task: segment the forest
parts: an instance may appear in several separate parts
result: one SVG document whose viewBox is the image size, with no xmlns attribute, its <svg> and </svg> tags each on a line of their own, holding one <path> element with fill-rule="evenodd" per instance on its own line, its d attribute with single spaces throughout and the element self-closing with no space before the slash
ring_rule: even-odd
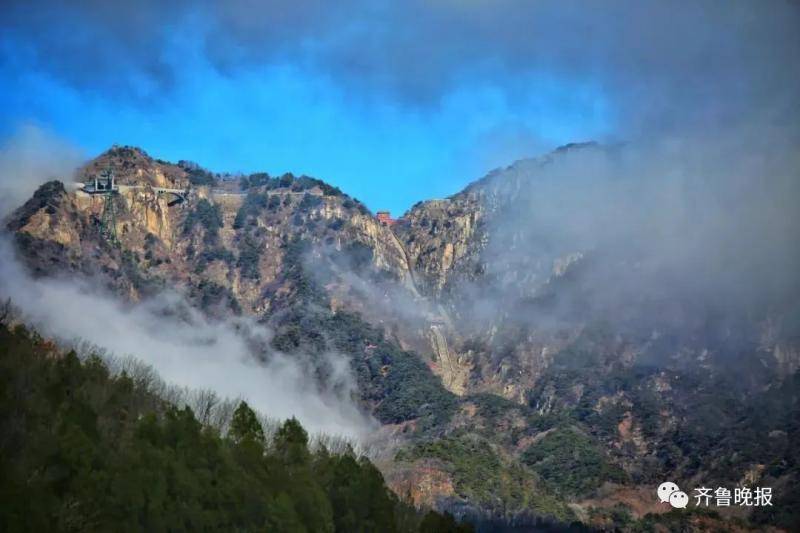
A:
<svg viewBox="0 0 800 533">
<path fill-rule="evenodd" d="M 347 532 L 472 532 L 469 524 L 458 524 L 451 515 L 418 509 L 389 491 L 379 470 L 365 456 L 360 457 L 348 446 L 331 451 L 321 443 L 312 444 L 305 430 L 294 417 L 278 425 L 274 431 L 266 431 L 256 413 L 244 401 L 240 401 L 225 427 L 201 422 L 189 407 L 181 407 L 153 394 L 124 371 L 115 375 L 100 356 L 79 357 L 75 351 L 65 351 L 25 326 L 1 324 L 0 335 L 0 531 L 225 531 Z"/>
</svg>

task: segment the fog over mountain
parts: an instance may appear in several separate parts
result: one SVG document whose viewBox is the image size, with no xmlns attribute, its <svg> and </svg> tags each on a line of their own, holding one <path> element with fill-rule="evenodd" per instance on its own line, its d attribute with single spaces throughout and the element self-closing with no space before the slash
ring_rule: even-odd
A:
<svg viewBox="0 0 800 533">
<path fill-rule="evenodd" d="M 5 237 L 0 246 L 0 297 L 11 300 L 23 314 L 23 319 L 42 333 L 69 343 L 80 341 L 92 343 L 118 356 L 132 356 L 152 366 L 168 383 L 183 387 L 213 391 L 223 397 L 244 399 L 267 416 L 282 420 L 295 415 L 309 430 L 360 440 L 375 428 L 375 422 L 354 404 L 351 397 L 355 385 L 344 358 L 339 354 L 327 353 L 322 372 L 326 375 L 324 386 L 315 380 L 312 362 L 296 357 L 288 357 L 268 348 L 272 334 L 268 328 L 243 319 L 211 323 L 187 303 L 179 292 L 164 292 L 154 299 L 132 305 L 123 303 L 90 280 L 62 276 L 56 279 L 35 279 L 18 261 L 11 245 Z M 41 184 L 53 178 L 60 178 L 70 183 L 80 161 L 77 150 L 34 126 L 26 126 L 2 148 L 0 162 L 0 186 L 5 193 L 2 216 L 8 216 L 8 207 L 16 207 Z"/>
<path fill-rule="evenodd" d="M 13 259 L 14 251 L 4 242 L 2 247 L 3 259 L 0 269 L 0 295 L 11 300 L 22 311 L 24 320 L 45 335 L 52 336 L 66 343 L 90 342 L 118 356 L 132 356 L 153 367 L 167 383 L 194 389 L 210 390 L 225 398 L 243 399 L 264 414 L 276 419 L 296 417 L 312 432 L 347 437 L 359 442 L 376 426 L 351 400 L 354 383 L 345 359 L 339 354 L 329 354 L 324 368 L 329 373 L 324 391 L 314 377 L 311 362 L 269 351 L 260 351 L 253 346 L 259 345 L 265 350 L 271 335 L 264 327 L 245 321 L 211 323 L 191 308 L 176 294 L 169 294 L 139 305 L 124 305 L 85 282 L 34 279 Z"/>
<path fill-rule="evenodd" d="M 234 0 L 111 7 L 94 2 L 44 3 L 38 11 L 14 1 L 4 8 L 0 48 L 16 52 L 0 59 L 0 73 L 13 78 L 11 103 L 46 118 L 7 128 L 0 150 L 0 295 L 20 308 L 23 322 L 66 346 L 80 339 L 120 356 L 130 354 L 153 366 L 167 382 L 242 399 L 271 418 L 297 417 L 304 427 L 376 447 L 376 475 L 399 497 L 393 512 L 448 512 L 484 531 L 573 525 L 594 530 L 796 530 L 800 525 L 800 211 L 800 69 L 800 5 L 797 1 L 664 3 L 618 0 L 596 9 L 580 2 L 451 1 L 391 3 L 253 2 Z M 690 493 L 693 487 L 771 487 L 775 505 L 672 508 L 656 497 L 655 487 L 668 479 Z M 117 189 L 94 189 L 94 179 L 112 171 Z M 238 446 L 241 438 L 228 431 L 223 446 Z M 423 527 L 412 519 L 403 531 Z"/>
<path fill-rule="evenodd" d="M 496 447 L 489 483 L 499 483 L 522 462 L 536 474 L 514 480 L 506 490 L 539 498 L 539 506 L 506 510 L 502 520 L 570 519 L 567 501 L 590 507 L 592 494 L 648 507 L 645 487 L 651 478 L 700 476 L 721 484 L 730 471 L 693 466 L 719 454 L 737 462 L 735 473 L 791 452 L 792 381 L 798 367 L 798 251 L 792 236 L 796 226 L 797 156 L 780 143 L 737 142 L 578 144 L 495 171 L 448 199 L 419 202 L 395 227 L 383 224 L 341 191 L 307 177 L 254 175 L 215 185 L 187 184 L 180 202 L 172 205 L 153 188 L 182 178 L 217 179 L 202 169 L 153 160 L 141 150 L 117 146 L 75 171 L 64 171 L 67 183 L 107 167 L 119 172 L 115 245 L 99 226 L 105 206 L 86 193 L 49 181 L 6 220 L 12 241 L 3 252 L 2 293 L 22 309 L 26 320 L 45 334 L 68 340 L 76 336 L 119 354 L 132 354 L 153 365 L 167 381 L 245 399 L 270 417 L 296 416 L 310 429 L 362 439 L 377 435 L 380 421 L 389 446 L 381 455 L 391 487 L 412 492 L 415 503 L 484 518 L 501 506 L 465 475 L 449 456 L 473 441 Z M 579 430 L 599 473 L 580 484 L 560 477 L 569 464 L 550 472 L 533 460 L 542 425 L 557 441 Z M 770 447 L 749 451 L 754 424 L 734 425 L 725 404 L 747 413 L 761 405 L 773 405 L 766 427 L 776 436 Z M 706 431 L 724 431 L 720 444 L 671 448 L 667 460 L 656 455 L 683 433 L 702 440 Z M 705 389 L 735 383 L 728 400 L 702 400 Z M 766 478 L 788 490 L 796 475 L 792 471 Z M 411 488 L 454 478 L 430 494 Z M 568 495 L 546 500 L 552 482 Z M 711 410 L 691 411 L 699 400 Z M 19 188 L 12 172 L 7 188 Z"/>
<path fill-rule="evenodd" d="M 731 313 L 742 313 L 797 298 L 800 251 L 795 244 L 799 213 L 794 201 L 800 191 L 797 153 L 785 137 L 757 138 L 729 135 L 710 139 L 706 137 L 676 140 L 665 139 L 606 147 L 597 145 L 571 149 L 561 154 L 518 162 L 486 179 L 485 187 L 493 195 L 511 200 L 496 207 L 496 213 L 486 229 L 490 238 L 486 254 L 486 274 L 497 277 L 511 293 L 532 295 L 550 278 L 556 260 L 580 252 L 594 263 L 582 272 L 582 284 L 591 291 L 591 303 L 599 313 L 618 313 L 635 299 L 683 300 L 689 305 L 713 307 Z M 503 303 L 491 307 L 497 313 Z"/>
<path fill-rule="evenodd" d="M 48 180 L 70 175 L 81 162 L 84 156 L 79 149 L 62 139 L 40 127 L 33 124 L 24 124 L 17 128 L 13 135 L 5 139 L 0 151 L 0 212 L 0 216 L 5 217 L 14 209 L 31 196 L 38 186 Z"/>
</svg>

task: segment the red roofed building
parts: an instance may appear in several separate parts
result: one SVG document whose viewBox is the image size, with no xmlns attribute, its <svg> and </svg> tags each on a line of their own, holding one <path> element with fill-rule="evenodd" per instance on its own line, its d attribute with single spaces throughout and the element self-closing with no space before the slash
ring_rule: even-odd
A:
<svg viewBox="0 0 800 533">
<path fill-rule="evenodd" d="M 389 211 L 378 211 L 376 215 L 377 220 L 381 223 L 385 225 L 390 226 L 394 224 L 396 220 L 392 218 Z"/>
</svg>

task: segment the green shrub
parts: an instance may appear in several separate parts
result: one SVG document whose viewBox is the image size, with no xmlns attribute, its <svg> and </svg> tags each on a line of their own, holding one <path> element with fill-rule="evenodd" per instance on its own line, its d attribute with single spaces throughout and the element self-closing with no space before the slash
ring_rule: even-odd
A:
<svg viewBox="0 0 800 533">
<path fill-rule="evenodd" d="M 528 447 L 522 455 L 522 461 L 529 466 L 560 493 L 566 496 L 585 496 L 606 481 L 621 482 L 625 480 L 625 474 L 621 469 L 609 463 L 597 444 L 592 438 L 573 428 L 559 428 L 543 437 L 542 439 Z"/>
<path fill-rule="evenodd" d="M 261 245 L 254 237 L 247 233 L 238 242 L 239 252 L 239 256 L 237 261 L 237 265 L 243 277 L 249 279 L 256 280 L 260 279 L 259 263 L 261 251 Z"/>
<path fill-rule="evenodd" d="M 299 211 L 307 212 L 315 207 L 319 206 L 323 201 L 321 197 L 311 194 L 307 193 L 304 194 L 298 207 Z"/>
<path fill-rule="evenodd" d="M 219 229 L 223 228 L 223 222 L 221 213 L 218 205 L 213 204 L 204 198 L 199 200 L 193 210 L 188 213 L 184 223 L 184 233 L 188 233 L 198 224 L 205 229 L 205 238 L 206 242 L 211 243 L 215 242 L 218 236 Z"/>
<path fill-rule="evenodd" d="M 201 186 L 212 186 L 216 184 L 216 179 L 214 174 L 202 168 L 195 163 L 187 161 L 181 161 L 179 164 L 187 174 L 187 176 L 191 184 Z"/>
</svg>

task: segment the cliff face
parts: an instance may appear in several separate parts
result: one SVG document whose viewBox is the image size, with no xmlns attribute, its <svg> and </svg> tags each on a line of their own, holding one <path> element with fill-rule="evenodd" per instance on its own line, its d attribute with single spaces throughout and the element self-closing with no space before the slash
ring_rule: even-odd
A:
<svg viewBox="0 0 800 533">
<path fill-rule="evenodd" d="M 691 298 L 654 291 L 630 291 L 618 281 L 638 275 L 638 256 L 557 240 L 551 228 L 531 223 L 530 210 L 547 190 L 536 185 L 543 168 L 571 151 L 601 149 L 582 144 L 496 171 L 449 198 L 418 203 L 394 226 L 383 225 L 359 203 L 326 183 L 308 177 L 253 175 L 231 181 L 190 164 L 157 161 L 135 148 L 114 148 L 86 165 L 74 180 L 47 183 L 6 222 L 20 256 L 36 275 L 74 274 L 90 278 L 133 301 L 167 289 L 178 291 L 213 318 L 243 313 L 274 326 L 279 350 L 321 351 L 330 345 L 352 356 L 364 403 L 386 424 L 402 424 L 403 451 L 384 468 L 398 492 L 412 490 L 415 501 L 463 511 L 490 510 L 507 516 L 530 511 L 568 521 L 592 506 L 653 510 L 646 487 L 657 479 L 738 479 L 746 472 L 763 472 L 763 480 L 787 482 L 797 472 L 764 470 L 759 465 L 788 458 L 795 427 L 787 422 L 797 410 L 798 337 L 793 333 L 791 305 L 769 306 L 738 315 L 725 309 L 699 309 Z M 113 171 L 120 189 L 109 198 L 74 187 L 72 181 L 89 182 L 105 168 Z M 758 450 L 753 443 L 767 433 L 771 444 Z M 758 408 L 773 413 L 756 424 Z M 578 472 L 581 481 L 557 472 Z"/>
<path fill-rule="evenodd" d="M 13 216 L 7 226 L 16 236 L 19 252 L 35 272 L 47 274 L 69 271 L 98 277 L 108 286 L 134 301 L 167 287 L 185 293 L 210 314 L 243 313 L 262 319 L 290 303 L 294 289 L 284 266 L 288 245 L 299 240 L 309 245 L 302 261 L 310 276 L 326 288 L 333 308 L 357 312 L 392 336 L 402 346 L 419 353 L 448 389 L 459 395 L 475 392 L 492 392 L 524 404 L 557 354 L 575 342 L 587 326 L 608 318 L 609 308 L 591 312 L 587 303 L 597 299 L 588 272 L 632 268 L 633 258 L 604 256 L 595 250 L 541 246 L 542 234 L 527 220 L 531 195 L 541 194 L 535 183 L 546 167 L 571 152 L 602 150 L 594 144 L 570 145 L 552 154 L 494 171 L 451 198 L 417 203 L 394 227 L 382 224 L 361 205 L 339 191 L 308 177 L 254 175 L 243 180 L 224 180 L 188 162 L 171 163 L 154 160 L 138 148 L 114 148 L 84 166 L 74 181 L 90 183 L 97 174 L 110 168 L 120 189 L 108 203 L 106 196 L 86 193 L 72 183 L 47 185 Z M 643 303 L 630 298 L 623 303 L 628 310 L 612 309 L 628 337 L 608 349 L 620 351 L 612 359 L 629 367 L 655 344 L 647 337 L 666 333 L 684 335 L 683 357 L 696 358 L 715 347 L 695 340 L 703 334 L 698 328 L 665 332 L 650 323 L 635 323 L 625 314 L 648 313 Z M 781 315 L 750 318 L 747 328 L 770 366 L 789 376 L 798 366 L 796 344 L 780 331 Z M 115 246 L 108 238 L 109 223 L 118 242 Z"/>
<path fill-rule="evenodd" d="M 12 217 L 7 227 L 15 233 L 22 257 L 41 274 L 69 271 L 101 275 L 103 282 L 136 300 L 166 286 L 195 295 L 204 306 L 224 294 L 231 309 L 258 316 L 268 311 L 273 299 L 282 293 L 283 260 L 287 243 L 303 239 L 317 248 L 346 253 L 363 247 L 373 268 L 403 285 L 410 277 L 404 253 L 397 240 L 361 206 L 343 194 L 323 189 L 311 179 L 288 177 L 271 181 L 268 185 L 241 190 L 238 182 L 204 183 L 213 178 L 191 166 L 155 161 L 138 149 L 115 148 L 83 167 L 76 181 L 89 183 L 101 170 L 112 169 L 119 190 L 108 199 L 105 195 L 88 193 L 76 183 L 50 183 Z M 118 246 L 107 237 L 106 232 L 115 234 Z"/>
<path fill-rule="evenodd" d="M 498 169 L 448 199 L 421 202 L 413 207 L 394 230 L 405 247 L 422 295 L 436 302 L 446 322 L 440 329 L 449 342 L 452 362 L 439 370 L 445 383 L 459 382 L 458 391 L 491 392 L 523 404 L 559 355 L 587 331 L 608 327 L 613 344 L 602 368 L 615 364 L 628 368 L 652 359 L 701 360 L 716 357 L 726 367 L 725 356 L 746 346 L 755 347 L 762 364 L 781 376 L 793 375 L 798 330 L 795 324 L 797 294 L 787 294 L 768 303 L 746 304 L 721 299 L 707 291 L 699 274 L 696 291 L 672 287 L 664 277 L 667 269 L 648 264 L 651 244 L 631 241 L 598 243 L 575 238 L 575 227 L 584 222 L 552 217 L 557 210 L 548 203 L 561 201 L 564 188 L 556 181 L 571 179 L 570 173 L 587 172 L 585 164 L 577 170 L 563 161 L 574 156 L 614 159 L 617 149 L 589 143 L 568 145 L 540 158 L 519 161 L 504 169 Z M 667 264 L 672 260 L 666 252 L 656 260 Z M 689 268 L 679 273 L 688 279 L 696 275 Z M 677 343 L 667 348 L 663 347 L 666 336 Z M 603 227 L 586 232 L 604 235 Z M 579 182 L 575 186 L 591 186 L 591 181 Z M 439 351 L 433 341 L 434 355 Z"/>
<path fill-rule="evenodd" d="M 483 224 L 486 213 L 486 208 L 479 195 L 467 193 L 458 195 L 452 199 L 427 201 L 416 205 L 404 216 L 405 222 L 397 227 L 398 236 L 402 239 L 409 254 L 409 259 L 420 282 L 421 290 L 428 295 L 438 298 L 446 291 L 449 286 L 461 280 L 473 279 L 480 274 L 478 260 L 485 244 L 486 232 Z"/>
</svg>

